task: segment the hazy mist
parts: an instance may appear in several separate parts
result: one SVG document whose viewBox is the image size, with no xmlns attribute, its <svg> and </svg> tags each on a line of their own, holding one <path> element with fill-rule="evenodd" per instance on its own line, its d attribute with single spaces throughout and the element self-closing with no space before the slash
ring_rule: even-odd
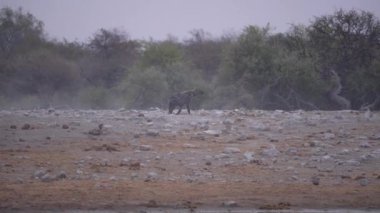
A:
<svg viewBox="0 0 380 213">
<path fill-rule="evenodd" d="M 183 96 L 176 96 L 180 92 L 196 89 L 198 95 L 191 104 L 193 108 L 216 109 L 246 108 L 295 110 L 380 109 L 380 24 L 379 1 L 368 0 L 364 1 L 299 1 L 242 1 L 182 1 L 178 0 L 146 1 L 1 1 L 0 20 L 0 108 L 27 108 L 70 107 L 99 109 L 114 108 L 144 109 L 153 107 L 166 108 L 174 96 L 181 100 L 190 100 Z"/>
</svg>

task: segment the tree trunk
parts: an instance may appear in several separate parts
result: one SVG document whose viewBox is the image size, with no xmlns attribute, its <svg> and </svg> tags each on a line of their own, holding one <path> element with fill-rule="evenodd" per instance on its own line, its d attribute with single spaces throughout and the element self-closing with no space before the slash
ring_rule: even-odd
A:
<svg viewBox="0 0 380 213">
<path fill-rule="evenodd" d="M 340 95 L 342 88 L 341 79 L 337 73 L 336 74 L 335 70 L 331 69 L 330 71 L 332 75 L 331 80 L 332 78 L 333 85 L 332 89 L 329 91 L 328 95 L 330 100 L 339 105 L 340 109 L 351 109 L 351 104 L 349 100 L 344 97 Z"/>
</svg>

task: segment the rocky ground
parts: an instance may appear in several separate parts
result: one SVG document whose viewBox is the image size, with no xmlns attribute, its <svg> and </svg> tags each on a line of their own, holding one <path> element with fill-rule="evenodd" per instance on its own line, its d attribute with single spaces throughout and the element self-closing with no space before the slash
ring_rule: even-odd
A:
<svg viewBox="0 0 380 213">
<path fill-rule="evenodd" d="M 373 209 L 380 210 L 380 113 L 352 111 L 304 111 L 216 110 L 197 110 L 191 114 L 169 115 L 166 111 L 155 109 L 145 111 L 129 110 L 66 110 L 48 109 L 40 110 L 0 111 L 0 210 L 8 211 L 25 210 L 135 210 L 146 212 L 157 210 L 176 210 L 197 211 L 204 210 L 231 211 L 254 208 L 263 210 L 284 209 L 296 210 L 309 209 Z"/>
</svg>

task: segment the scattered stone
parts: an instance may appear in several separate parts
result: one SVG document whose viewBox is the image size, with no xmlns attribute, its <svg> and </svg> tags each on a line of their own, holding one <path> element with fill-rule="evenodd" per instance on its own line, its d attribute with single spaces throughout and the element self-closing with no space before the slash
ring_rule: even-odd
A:
<svg viewBox="0 0 380 213">
<path fill-rule="evenodd" d="M 183 144 L 183 147 L 186 148 L 199 148 L 199 147 L 193 144 L 185 143 L 187 144 Z"/>
<path fill-rule="evenodd" d="M 358 180 L 359 184 L 362 186 L 366 186 L 370 183 L 369 182 L 367 178 L 362 178 Z"/>
<path fill-rule="evenodd" d="M 269 126 L 262 123 L 256 123 L 252 125 L 251 128 L 252 130 L 259 131 L 269 131 L 270 129 L 270 127 Z"/>
<path fill-rule="evenodd" d="M 129 158 L 126 158 L 122 159 L 119 165 L 122 166 L 128 166 L 130 163 L 130 159 Z"/>
<path fill-rule="evenodd" d="M 44 139 L 49 140 L 51 140 L 51 138 L 52 137 L 48 136 Z"/>
<path fill-rule="evenodd" d="M 62 129 L 69 129 L 69 126 L 67 124 L 63 124 L 62 127 Z"/>
<path fill-rule="evenodd" d="M 96 128 L 98 129 L 93 129 L 88 132 L 88 134 L 92 135 L 97 136 L 101 135 L 103 132 L 101 128 Z"/>
<path fill-rule="evenodd" d="M 376 158 L 380 158 L 380 149 L 375 149 L 377 150 L 372 151 L 372 156 L 373 154 Z"/>
<path fill-rule="evenodd" d="M 17 126 L 15 125 L 10 125 L 10 129 L 17 129 Z"/>
<path fill-rule="evenodd" d="M 199 140 L 203 141 L 206 140 L 205 136 L 198 134 L 196 135 L 191 136 L 191 138 L 189 139 L 194 140 Z"/>
<path fill-rule="evenodd" d="M 309 142 L 308 143 L 310 147 L 314 147 L 319 146 L 320 142 L 321 141 L 314 140 Z"/>
<path fill-rule="evenodd" d="M 288 148 L 285 152 L 286 154 L 290 156 L 294 156 L 298 154 L 298 149 L 294 147 L 292 147 Z"/>
<path fill-rule="evenodd" d="M 37 179 L 39 179 L 43 176 L 49 172 L 47 170 L 42 168 L 43 169 L 39 169 L 35 171 L 33 177 Z"/>
<path fill-rule="evenodd" d="M 134 163 L 130 163 L 129 166 L 129 170 L 140 170 L 141 166 L 140 162 L 132 162 Z"/>
<path fill-rule="evenodd" d="M 80 126 L 80 122 L 70 122 L 71 127 L 72 126 L 76 126 L 76 127 Z"/>
<path fill-rule="evenodd" d="M 156 130 L 148 130 L 146 133 L 147 137 L 148 136 L 154 137 L 159 136 L 159 132 Z"/>
<path fill-rule="evenodd" d="M 207 161 L 205 164 L 208 166 L 211 166 L 212 164 L 212 162 L 211 161 Z"/>
<path fill-rule="evenodd" d="M 245 159 L 249 162 L 251 163 L 254 159 L 254 153 L 252 152 L 245 152 L 244 155 Z"/>
<path fill-rule="evenodd" d="M 134 172 L 131 174 L 131 178 L 134 179 L 138 178 L 138 174 Z"/>
<path fill-rule="evenodd" d="M 154 200 L 149 200 L 147 204 L 145 205 L 150 208 L 154 208 L 158 207 L 158 205 L 156 201 Z"/>
<path fill-rule="evenodd" d="M 297 181 L 299 178 L 296 176 L 291 176 L 290 180 Z"/>
<path fill-rule="evenodd" d="M 352 159 L 345 161 L 344 164 L 350 166 L 360 166 L 360 162 L 356 160 Z"/>
<path fill-rule="evenodd" d="M 277 139 L 271 138 L 270 137 L 269 142 L 274 143 L 276 143 L 280 141 Z"/>
<path fill-rule="evenodd" d="M 367 142 L 361 142 L 359 146 L 361 147 L 359 148 L 371 148 L 371 145 Z"/>
<path fill-rule="evenodd" d="M 64 171 L 60 171 L 57 176 L 57 179 L 63 179 L 67 178 L 66 172 Z"/>
<path fill-rule="evenodd" d="M 107 159 L 102 159 L 101 163 L 100 161 L 100 166 L 107 167 L 107 166 L 111 166 L 110 161 Z"/>
<path fill-rule="evenodd" d="M 245 135 L 242 135 L 238 137 L 237 140 L 240 141 L 245 141 L 249 138 Z"/>
<path fill-rule="evenodd" d="M 225 201 L 227 202 L 223 202 L 223 206 L 228 207 L 238 207 L 238 205 L 236 201 Z"/>
<path fill-rule="evenodd" d="M 223 153 L 227 154 L 240 153 L 241 152 L 239 148 L 233 147 L 226 147 L 223 152 Z"/>
<path fill-rule="evenodd" d="M 360 156 L 360 160 L 361 162 L 365 162 L 375 158 L 376 157 L 372 154 L 365 154 Z"/>
<path fill-rule="evenodd" d="M 321 157 L 321 161 L 323 162 L 324 161 L 328 161 L 332 159 L 333 158 L 329 155 L 325 155 Z"/>
<path fill-rule="evenodd" d="M 153 147 L 150 145 L 141 145 L 137 148 L 141 151 L 149 151 L 153 150 Z"/>
<path fill-rule="evenodd" d="M 342 155 L 346 155 L 350 153 L 351 151 L 348 149 L 342 149 L 338 154 Z"/>
<path fill-rule="evenodd" d="M 48 173 L 39 178 L 42 182 L 50 182 L 56 180 L 56 177 L 52 176 L 52 175 Z"/>
<path fill-rule="evenodd" d="M 335 134 L 328 132 L 327 132 L 323 134 L 322 138 L 325 140 L 331 140 L 335 138 L 336 137 Z"/>
<path fill-rule="evenodd" d="M 215 137 L 219 137 L 221 133 L 221 131 L 219 130 L 205 130 L 207 131 L 202 131 L 205 133 L 211 135 Z"/>
<path fill-rule="evenodd" d="M 369 139 L 374 140 L 380 140 L 380 133 L 373 135 L 369 137 Z"/>
<path fill-rule="evenodd" d="M 311 178 L 311 182 L 312 180 L 313 185 L 319 185 L 320 183 L 320 178 L 316 176 L 314 176 Z"/>
<path fill-rule="evenodd" d="M 290 209 L 291 205 L 290 203 L 286 202 L 281 202 L 277 204 L 271 204 L 260 206 L 259 209 L 268 210 L 274 210 L 276 213 L 276 210 L 286 210 Z"/>
<path fill-rule="evenodd" d="M 89 148 L 84 149 L 84 151 L 110 151 L 108 152 L 117 151 L 121 151 L 119 150 L 114 146 L 106 144 L 102 144 L 104 145 L 96 146 L 95 145 Z"/>
<path fill-rule="evenodd" d="M 23 184 L 24 182 L 25 181 L 21 178 L 19 176 L 16 180 L 16 183 L 19 184 Z"/>
<path fill-rule="evenodd" d="M 147 182 L 157 180 L 158 176 L 158 174 L 154 172 L 149 172 L 147 175 L 146 180 L 145 178 L 145 182 Z"/>
<path fill-rule="evenodd" d="M 268 157 L 276 157 L 278 156 L 280 152 L 274 147 L 276 146 L 274 146 L 270 148 L 267 148 L 261 151 L 261 155 Z"/>
<path fill-rule="evenodd" d="M 21 129 L 24 130 L 29 130 L 31 127 L 31 125 L 27 123 L 23 125 Z"/>
<path fill-rule="evenodd" d="M 341 178 L 344 179 L 351 179 L 351 176 L 347 175 L 341 175 Z"/>
<path fill-rule="evenodd" d="M 218 160 L 221 159 L 231 158 L 230 157 L 230 155 L 222 153 L 222 154 L 215 155 L 214 158 Z"/>
</svg>

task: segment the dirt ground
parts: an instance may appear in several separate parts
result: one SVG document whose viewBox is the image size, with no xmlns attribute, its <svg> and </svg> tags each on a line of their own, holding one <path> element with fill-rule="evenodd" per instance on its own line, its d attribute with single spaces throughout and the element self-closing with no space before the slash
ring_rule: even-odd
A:
<svg viewBox="0 0 380 213">
<path fill-rule="evenodd" d="M 184 112 L 180 115 L 169 115 L 166 111 L 155 109 L 143 111 L 133 110 L 72 110 L 42 109 L 34 110 L 0 111 L 0 211 L 37 211 L 90 210 L 135 211 L 146 212 L 178 210 L 192 212 L 233 211 L 254 209 L 259 211 L 274 210 L 330 210 L 339 209 L 380 211 L 380 112 L 340 111 L 304 111 L 216 110 L 198 110 L 189 115 Z"/>
</svg>

